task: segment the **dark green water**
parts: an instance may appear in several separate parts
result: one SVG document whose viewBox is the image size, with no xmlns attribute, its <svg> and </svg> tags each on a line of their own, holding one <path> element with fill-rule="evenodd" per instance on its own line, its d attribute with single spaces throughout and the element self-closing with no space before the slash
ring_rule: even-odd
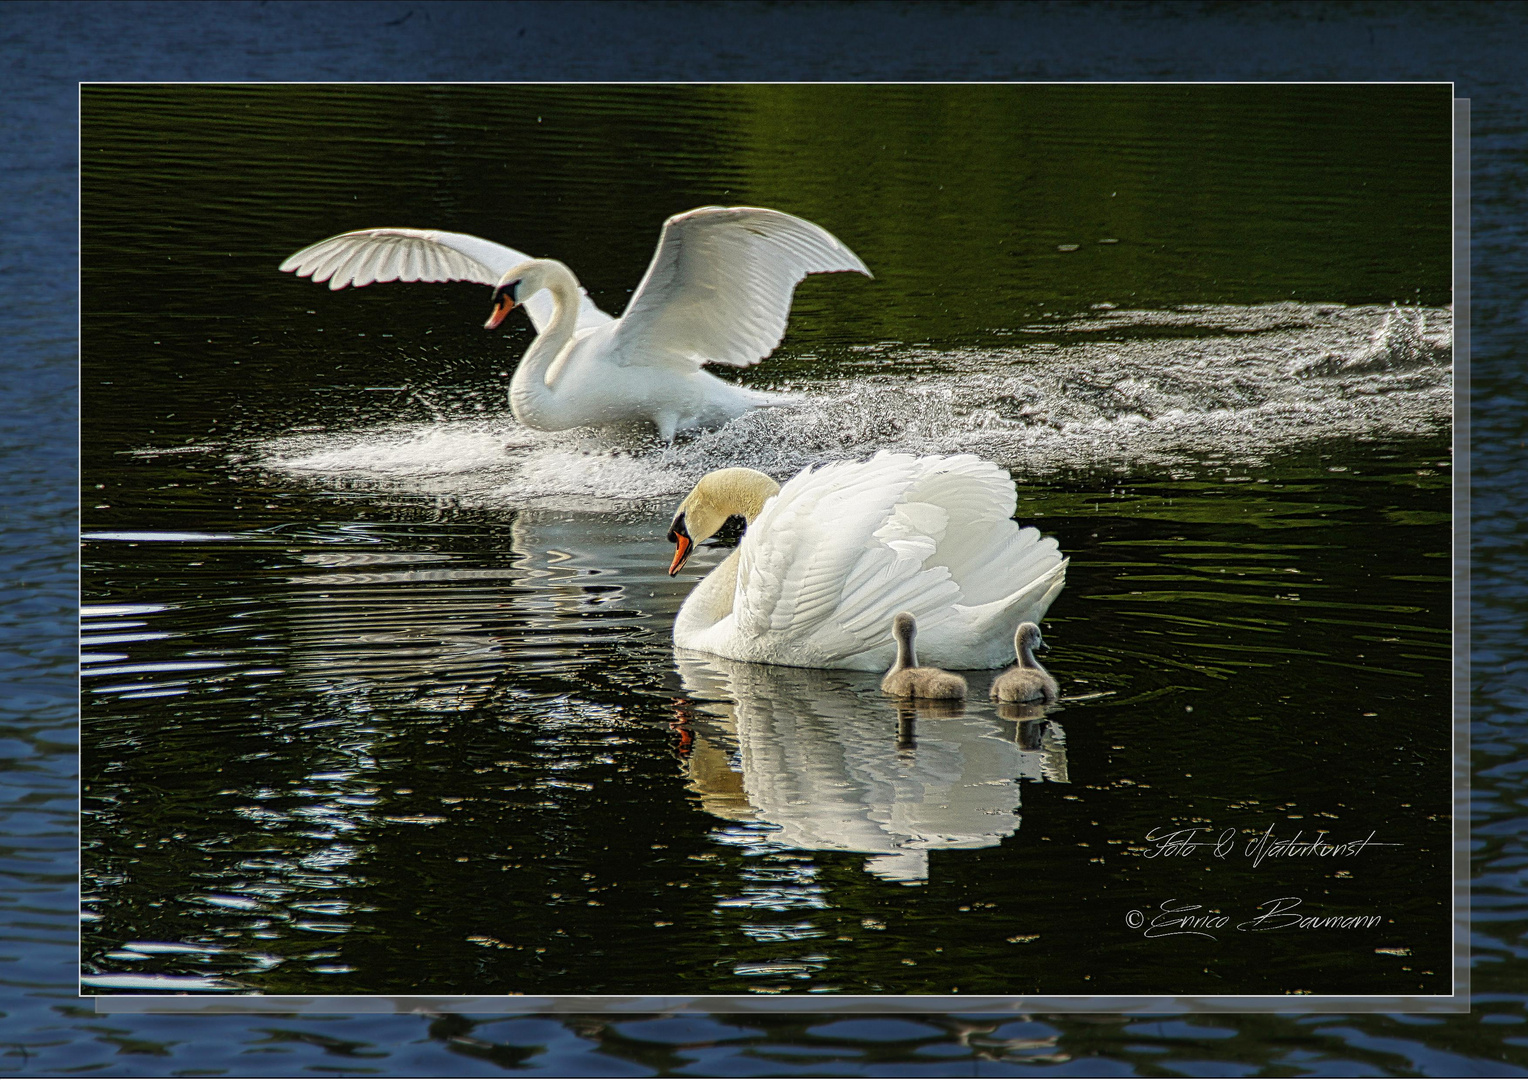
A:
<svg viewBox="0 0 1528 1080">
<path fill-rule="evenodd" d="M 87 88 L 83 95 L 84 955 L 89 989 L 245 988 L 270 993 L 1447 993 L 1450 983 L 1449 99 L 1446 87 Z M 962 717 L 918 716 L 911 748 L 871 676 L 777 671 L 674 657 L 671 618 L 698 574 L 665 577 L 671 505 L 706 468 L 745 463 L 777 473 L 882 449 L 981 453 L 1015 470 L 1020 518 L 1057 537 L 1073 563 L 1045 630 L 1066 701 L 1042 720 L 998 716 L 985 702 L 985 674 Z M 808 402 L 674 447 L 523 431 L 508 418 L 502 390 L 530 331 L 485 335 L 486 288 L 388 284 L 336 293 L 275 272 L 281 257 L 322 236 L 371 224 L 469 231 L 569 263 L 600 305 L 618 314 L 668 214 L 711 202 L 774 206 L 820 223 L 857 251 L 877 277 L 809 279 L 778 355 L 742 376 L 758 385 L 791 384 Z M 1249 858 L 1245 845 L 1266 831 L 1386 844 L 1343 858 Z M 1372 928 L 1245 932 L 1259 905 L 1291 896 L 1313 915 L 1380 916 Z M 1227 916 L 1215 937 L 1148 937 L 1128 920 L 1169 903 Z M 1154 856 L 1153 831 L 1235 829 L 1234 850 Z"/>
</svg>

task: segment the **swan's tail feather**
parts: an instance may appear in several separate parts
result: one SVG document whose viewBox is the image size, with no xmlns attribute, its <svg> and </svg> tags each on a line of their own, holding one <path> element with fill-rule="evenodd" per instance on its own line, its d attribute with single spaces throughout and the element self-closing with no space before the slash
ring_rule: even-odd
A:
<svg viewBox="0 0 1528 1080">
<path fill-rule="evenodd" d="M 1052 537 L 1042 537 L 1038 529 L 1028 526 L 1021 529 L 1007 528 L 987 539 L 986 546 L 970 552 L 952 572 L 961 586 L 967 606 L 978 607 L 1004 600 L 1020 588 L 1044 576 L 1062 563 L 1058 541 Z"/>
<path fill-rule="evenodd" d="M 995 626 L 1002 624 L 1013 630 L 1022 622 L 1040 622 L 1051 604 L 1064 586 L 1069 559 L 1061 559 L 1054 566 L 1002 599 L 967 609 L 972 615 L 972 632 L 982 636 L 990 634 Z M 1011 647 L 1011 635 L 1004 648 Z"/>
<path fill-rule="evenodd" d="M 925 644 L 919 656 L 924 662 L 943 666 L 996 667 L 1013 662 L 1012 635 L 1021 621 L 1039 622 L 1063 588 L 1069 559 L 1061 559 L 1053 566 L 1001 599 L 975 606 L 957 606 L 951 619 L 921 636 Z"/>
</svg>

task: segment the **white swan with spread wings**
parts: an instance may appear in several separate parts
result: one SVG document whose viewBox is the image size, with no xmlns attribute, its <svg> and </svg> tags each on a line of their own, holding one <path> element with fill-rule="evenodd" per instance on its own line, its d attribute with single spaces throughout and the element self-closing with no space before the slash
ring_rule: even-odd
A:
<svg viewBox="0 0 1528 1080">
<path fill-rule="evenodd" d="M 1002 467 L 971 455 L 917 457 L 883 451 L 867 462 L 838 462 L 803 471 L 782 487 L 755 469 L 733 468 L 708 473 L 678 507 L 668 537 L 677 547 L 669 572 L 676 575 L 695 548 L 735 515 L 748 522 L 739 546 L 692 590 L 678 613 L 673 632 L 675 645 L 736 660 L 804 667 L 885 671 L 897 651 L 888 627 L 897 612 L 911 612 L 919 628 L 920 658 L 931 665 L 960 669 L 989 669 L 1009 661 L 1016 626 L 1039 621 L 1063 587 L 1067 563 L 1055 540 L 1014 522 L 1016 484 Z"/>
<path fill-rule="evenodd" d="M 517 421 L 543 431 L 648 420 L 666 442 L 685 430 L 718 426 L 754 408 L 791 399 L 726 383 L 703 370 L 708 363 L 747 368 L 770 355 L 784 335 L 794 288 L 807 274 L 844 271 L 871 274 L 858 257 L 824 228 L 781 211 L 750 207 L 702 207 L 667 219 L 650 266 L 620 319 L 613 318 L 596 307 L 567 265 L 552 259 L 536 259 L 497 243 L 462 233 L 398 228 L 369 229 L 345 233 L 307 247 L 285 260 L 279 267 L 336 289 L 388 281 L 471 281 L 494 286 L 494 308 L 486 326 L 493 330 L 515 306 L 524 306 L 539 334 L 523 356 L 510 385 L 510 404 Z"/>
</svg>

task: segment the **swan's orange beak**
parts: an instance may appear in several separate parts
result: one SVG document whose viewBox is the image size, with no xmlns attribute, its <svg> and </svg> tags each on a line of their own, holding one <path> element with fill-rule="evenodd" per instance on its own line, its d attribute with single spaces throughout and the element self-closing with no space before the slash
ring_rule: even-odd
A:
<svg viewBox="0 0 1528 1080">
<path fill-rule="evenodd" d="M 686 562 L 693 548 L 693 544 L 689 536 L 679 535 L 676 541 L 676 550 L 668 572 L 669 576 L 675 576 Z"/>
<path fill-rule="evenodd" d="M 676 543 L 676 550 L 668 572 L 669 576 L 675 576 L 686 562 L 692 551 L 694 546 L 685 526 L 683 514 L 675 519 L 667 537 L 672 542 Z"/>
<path fill-rule="evenodd" d="M 493 311 L 485 324 L 485 329 L 491 330 L 496 328 L 503 320 L 517 305 L 510 295 L 510 291 L 506 289 L 496 295 Z"/>
</svg>

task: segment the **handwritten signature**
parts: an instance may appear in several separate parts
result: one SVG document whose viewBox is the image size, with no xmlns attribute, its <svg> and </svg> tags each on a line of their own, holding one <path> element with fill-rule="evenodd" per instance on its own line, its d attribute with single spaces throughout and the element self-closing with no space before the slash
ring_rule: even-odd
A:
<svg viewBox="0 0 1528 1080">
<path fill-rule="evenodd" d="M 1245 843 L 1241 852 L 1258 867 L 1266 859 L 1311 857 L 1342 858 L 1355 857 L 1367 848 L 1402 845 L 1377 841 L 1373 830 L 1366 837 L 1342 842 L 1328 840 L 1328 830 L 1319 830 L 1315 837 L 1307 839 L 1302 829 L 1290 837 L 1277 837 L 1271 824 L 1259 835 Z M 1166 858 L 1190 856 L 1204 848 L 1216 858 L 1225 859 L 1235 853 L 1239 845 L 1236 828 L 1225 828 L 1216 833 L 1207 825 L 1167 830 L 1154 829 L 1146 835 L 1146 842 L 1154 846 L 1143 854 L 1144 858 Z"/>
<path fill-rule="evenodd" d="M 1298 897 L 1280 897 L 1258 905 L 1253 916 L 1234 925 L 1235 930 L 1243 932 L 1259 932 L 1279 930 L 1357 930 L 1372 929 L 1386 920 L 1381 914 L 1341 915 L 1313 915 L 1298 910 L 1303 901 Z M 1231 917 L 1216 910 L 1205 912 L 1202 905 L 1181 903 L 1175 898 L 1160 903 L 1158 912 L 1150 914 L 1139 909 L 1129 910 L 1124 918 L 1128 927 L 1142 931 L 1144 938 L 1159 938 L 1189 935 L 1217 940 L 1215 931 L 1224 931 L 1231 925 Z"/>
</svg>

